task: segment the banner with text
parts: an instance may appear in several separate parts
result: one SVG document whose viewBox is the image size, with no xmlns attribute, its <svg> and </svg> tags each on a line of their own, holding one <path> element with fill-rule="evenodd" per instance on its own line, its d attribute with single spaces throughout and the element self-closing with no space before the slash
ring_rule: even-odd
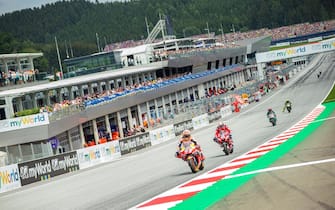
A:
<svg viewBox="0 0 335 210">
<path fill-rule="evenodd" d="M 122 156 L 121 155 L 119 143 L 118 141 L 112 141 L 106 143 L 88 147 L 86 148 L 80 149 L 76 151 L 78 156 L 79 164 L 80 169 L 91 167 L 91 166 L 105 162 L 117 159 Z"/>
<path fill-rule="evenodd" d="M 224 108 L 223 106 L 220 110 L 222 120 L 223 119 L 224 119 L 230 115 L 232 114 L 232 107 L 230 106 L 225 106 Z"/>
<path fill-rule="evenodd" d="M 217 120 L 221 118 L 221 114 L 220 111 L 216 111 L 208 113 L 208 114 L 209 123 L 213 123 L 212 122 Z"/>
<path fill-rule="evenodd" d="M 79 162 L 77 157 L 77 153 L 75 152 L 71 152 L 58 155 L 31 161 L 20 163 L 18 164 L 20 179 L 21 177 L 21 186 L 33 183 L 39 181 L 47 180 L 52 177 L 74 171 L 79 170 Z"/>
<path fill-rule="evenodd" d="M 192 122 L 193 126 L 194 129 L 198 129 L 206 126 L 210 124 L 209 123 L 208 114 L 207 113 L 202 115 L 201 115 L 194 118 L 192 118 Z"/>
<path fill-rule="evenodd" d="M 48 115 L 47 113 L 41 113 L 39 114 L 31 115 L 22 117 L 18 117 L 4 120 L 0 120 L 0 132 L 2 132 L 20 129 L 49 124 L 49 120 Z"/>
<path fill-rule="evenodd" d="M 18 165 L 16 164 L 12 164 L 14 165 L 9 165 L 1 167 L 0 168 L 0 193 L 6 192 L 21 187 L 20 177 L 19 174 Z"/>
<path fill-rule="evenodd" d="M 192 120 L 186 120 L 188 121 L 184 121 L 179 123 L 174 124 L 175 135 L 177 136 L 181 134 L 183 131 L 187 129 L 188 130 L 193 130 L 193 125 Z"/>
<path fill-rule="evenodd" d="M 151 142 L 149 137 L 149 133 L 147 131 L 146 133 L 140 134 L 133 136 L 128 137 L 119 140 L 121 152 L 121 156 L 122 155 L 137 151 L 144 148 L 149 147 L 151 146 Z"/>
<path fill-rule="evenodd" d="M 288 48 L 277 50 L 270 51 L 268 52 L 256 53 L 256 59 L 257 63 L 261 63 L 279 60 L 296 57 L 304 56 L 312 54 L 328 52 L 327 51 L 335 50 L 335 38 L 331 38 L 333 39 L 330 39 L 311 44 Z"/>
<path fill-rule="evenodd" d="M 174 127 L 173 125 L 169 125 L 167 126 L 153 130 L 148 133 L 150 133 L 150 137 L 151 143 L 152 145 L 156 145 L 158 144 L 174 138 L 176 137 Z"/>
</svg>

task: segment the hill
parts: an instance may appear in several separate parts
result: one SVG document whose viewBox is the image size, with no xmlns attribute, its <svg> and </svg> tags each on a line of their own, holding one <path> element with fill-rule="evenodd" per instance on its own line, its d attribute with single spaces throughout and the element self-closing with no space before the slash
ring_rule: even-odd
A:
<svg viewBox="0 0 335 210">
<path fill-rule="evenodd" d="M 234 26 L 235 31 L 247 31 L 266 27 L 271 28 L 305 22 L 316 22 L 335 18 L 335 2 L 331 0 L 244 0 L 237 1 L 231 0 L 133 0 L 121 2 L 99 3 L 98 0 L 94 3 L 84 0 L 75 0 L 67 1 L 63 0 L 58 2 L 44 5 L 40 8 L 26 9 L 3 15 L 0 18 L 0 54 L 6 53 L 42 51 L 47 59 L 40 62 L 42 68 L 52 68 L 57 65 L 54 40 L 56 36 L 62 46 L 66 40 L 73 49 L 76 56 L 92 53 L 97 51 L 96 43 L 98 34 L 101 45 L 127 40 L 138 40 L 146 38 L 147 34 L 145 19 L 148 20 L 149 29 L 153 28 L 160 15 L 165 15 L 169 17 L 174 33 L 178 37 L 188 36 L 205 32 L 206 25 L 208 22 L 210 31 L 219 34 L 221 25 L 225 33 L 230 32 Z"/>
</svg>

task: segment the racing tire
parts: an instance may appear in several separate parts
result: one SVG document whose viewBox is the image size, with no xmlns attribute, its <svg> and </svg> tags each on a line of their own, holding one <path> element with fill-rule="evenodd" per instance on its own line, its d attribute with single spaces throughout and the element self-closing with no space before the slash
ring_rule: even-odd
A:
<svg viewBox="0 0 335 210">
<path fill-rule="evenodd" d="M 223 148 L 223 152 L 227 155 L 229 155 L 228 145 L 225 143 L 224 142 L 222 146 Z"/>
<path fill-rule="evenodd" d="M 231 154 L 234 152 L 234 148 L 233 145 L 230 151 L 230 155 Z"/>
<path fill-rule="evenodd" d="M 194 157 L 193 157 L 189 159 L 188 160 L 188 164 L 192 172 L 192 173 L 196 173 L 198 170 L 197 169 L 197 165 L 195 159 L 194 161 Z"/>
<path fill-rule="evenodd" d="M 203 170 L 204 168 L 204 162 L 202 160 L 201 166 L 200 164 L 199 170 Z"/>
</svg>

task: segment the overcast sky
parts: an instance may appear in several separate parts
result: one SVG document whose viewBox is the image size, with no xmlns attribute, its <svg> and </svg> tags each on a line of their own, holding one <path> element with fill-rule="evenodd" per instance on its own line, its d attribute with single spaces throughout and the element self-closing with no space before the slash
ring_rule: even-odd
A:
<svg viewBox="0 0 335 210">
<path fill-rule="evenodd" d="M 51 3 L 59 1 L 60 0 L 0 0 L 0 15 L 10 12 L 11 12 L 24 9 L 36 7 L 41 7 L 41 5 L 44 5 L 48 3 Z M 100 3 L 107 2 L 116 1 L 114 0 L 99 0 Z M 89 1 L 95 2 L 95 0 L 91 0 Z"/>
</svg>

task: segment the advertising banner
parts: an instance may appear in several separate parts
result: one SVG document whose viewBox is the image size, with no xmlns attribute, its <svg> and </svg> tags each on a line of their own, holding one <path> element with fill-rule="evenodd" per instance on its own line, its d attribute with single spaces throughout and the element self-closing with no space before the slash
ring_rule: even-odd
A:
<svg viewBox="0 0 335 210">
<path fill-rule="evenodd" d="M 3 166 L 5 167 L 0 167 L 0 193 L 6 192 L 17 188 L 21 187 L 20 177 L 19 174 L 18 165 L 16 164 L 12 164 L 14 165 Z"/>
<path fill-rule="evenodd" d="M 257 63 L 261 63 L 279 60 L 296 57 L 319 53 L 323 53 L 331 50 L 335 50 L 335 38 L 326 40 L 317 43 L 305 45 L 294 47 L 277 50 L 275 50 L 268 52 L 256 53 L 256 59 Z"/>
<path fill-rule="evenodd" d="M 222 120 L 223 119 L 227 117 L 232 114 L 232 107 L 230 106 L 224 106 L 226 107 L 222 107 L 220 110 Z"/>
<path fill-rule="evenodd" d="M 21 163 L 18 164 L 19 172 L 20 177 L 22 186 L 36 182 L 46 180 L 59 175 L 78 170 L 79 168 L 79 163 L 76 152 L 71 152 L 58 155 L 40 159 Z"/>
<path fill-rule="evenodd" d="M 105 162 L 111 161 L 119 158 L 121 155 L 119 143 L 118 141 L 112 141 L 106 143 L 93 146 L 81 149 L 80 149 L 76 151 L 78 156 L 79 164 L 80 169 L 86 168 Z"/>
<path fill-rule="evenodd" d="M 209 123 L 213 123 L 212 122 L 217 120 L 221 118 L 221 114 L 220 111 L 213 111 L 215 112 L 208 113 L 208 114 Z"/>
<path fill-rule="evenodd" d="M 175 135 L 177 136 L 180 135 L 183 131 L 184 130 L 193 130 L 193 127 L 192 120 L 188 120 L 186 121 L 174 124 Z"/>
<path fill-rule="evenodd" d="M 209 125 L 208 115 L 207 113 L 202 115 L 201 115 L 194 118 L 192 118 L 192 120 L 193 128 L 196 129 L 204 127 L 208 125 Z"/>
<path fill-rule="evenodd" d="M 156 129 L 149 132 L 150 133 L 150 137 L 151 143 L 152 145 L 156 145 L 166 141 L 172 139 L 176 137 L 174 127 L 174 125 L 169 125 L 161 128 Z"/>
<path fill-rule="evenodd" d="M 48 115 L 47 113 L 41 113 L 39 114 L 31 115 L 22 117 L 18 117 L 4 120 L 0 120 L 0 132 L 8 131 L 26 128 L 37 126 L 39 126 L 49 124 L 49 120 Z"/>
<path fill-rule="evenodd" d="M 122 155 L 137 151 L 144 148 L 149 147 L 151 146 L 151 142 L 150 139 L 149 134 L 147 131 L 146 133 L 134 136 L 128 137 L 124 139 L 119 140 L 120 147 L 121 151 L 121 155 Z"/>
</svg>

